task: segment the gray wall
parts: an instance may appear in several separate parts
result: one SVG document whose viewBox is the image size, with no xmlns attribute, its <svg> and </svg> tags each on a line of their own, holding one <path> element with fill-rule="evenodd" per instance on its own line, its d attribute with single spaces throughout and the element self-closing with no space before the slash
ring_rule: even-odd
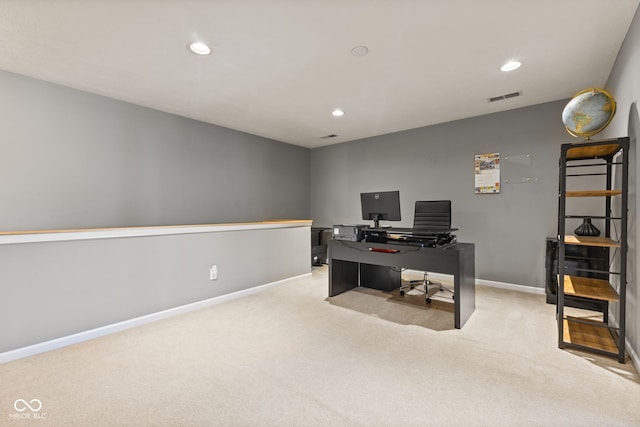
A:
<svg viewBox="0 0 640 427">
<path fill-rule="evenodd" d="M 309 150 L 44 82 L 0 71 L 0 115 L 2 122 L 0 169 L 0 231 L 45 229 L 213 223 L 256 221 L 267 219 L 300 219 L 309 217 Z"/>
<path fill-rule="evenodd" d="M 638 262 L 638 254 L 639 240 L 637 224 L 637 213 L 640 208 L 640 201 L 637 197 L 637 190 L 640 186 L 640 176 L 636 171 L 636 167 L 640 162 L 640 154 L 637 148 L 637 142 L 640 135 L 640 120 L 638 102 L 640 98 L 640 9 L 636 13 L 609 78 L 606 88 L 610 91 L 617 101 L 617 111 L 616 115 L 607 129 L 605 135 L 612 137 L 627 135 L 631 138 L 629 188 L 629 217 L 628 239 L 629 237 L 627 308 L 626 313 L 627 339 L 638 357 L 640 353 L 640 291 L 637 280 L 640 275 L 640 266 Z"/>
<path fill-rule="evenodd" d="M 476 278 L 543 288 L 545 238 L 555 236 L 557 229 L 558 160 L 561 144 L 575 140 L 565 130 L 561 120 L 561 113 L 568 100 L 544 104 L 321 148 L 313 149 L 311 153 L 311 213 L 315 226 L 348 223 L 361 223 L 359 193 L 369 191 L 400 190 L 402 222 L 394 225 L 411 226 L 413 219 L 413 205 L 416 200 L 452 199 L 452 225 L 458 228 L 458 241 L 476 243 Z M 474 194 L 474 154 L 499 152 L 501 156 L 502 189 L 500 194 Z M 521 177 L 522 162 L 505 161 L 505 157 L 530 155 L 532 183 L 506 184 L 506 176 Z"/>
<path fill-rule="evenodd" d="M 301 227 L 158 236 L 0 245 L 0 353 L 85 331 L 237 291 L 309 273 L 310 269 L 310 232 L 307 226 Z M 218 268 L 218 281 L 209 281 L 209 269 L 214 263 Z"/>
</svg>

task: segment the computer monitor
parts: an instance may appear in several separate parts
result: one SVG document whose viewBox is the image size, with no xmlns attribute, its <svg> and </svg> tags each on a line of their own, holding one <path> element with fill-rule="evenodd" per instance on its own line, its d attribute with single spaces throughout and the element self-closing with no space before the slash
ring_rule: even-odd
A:
<svg viewBox="0 0 640 427">
<path fill-rule="evenodd" d="M 401 221 L 399 191 L 385 191 L 383 192 L 379 192 L 361 193 L 362 220 L 374 220 L 374 227 L 379 228 L 379 220 L 397 221 Z"/>
</svg>

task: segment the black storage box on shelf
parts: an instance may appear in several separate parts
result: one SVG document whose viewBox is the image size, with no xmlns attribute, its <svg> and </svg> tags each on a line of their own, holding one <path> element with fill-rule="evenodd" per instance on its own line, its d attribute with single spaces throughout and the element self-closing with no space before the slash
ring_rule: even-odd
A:
<svg viewBox="0 0 640 427">
<path fill-rule="evenodd" d="M 577 276 L 589 277 L 603 279 L 607 279 L 609 273 L 586 272 L 572 270 L 576 268 L 593 270 L 606 271 L 608 267 L 609 259 L 609 249 L 604 247 L 583 246 L 573 245 L 565 245 L 565 265 L 567 268 L 567 273 Z M 558 241 L 554 238 L 546 238 L 546 245 L 545 268 L 545 281 L 546 301 L 550 304 L 556 304 L 557 300 L 558 248 Z M 584 309 L 592 310 L 606 313 L 608 308 L 607 301 L 596 300 L 589 298 L 565 295 L 565 306 Z"/>
<path fill-rule="evenodd" d="M 320 266 L 327 263 L 328 242 L 332 237 L 332 231 L 330 228 L 320 227 L 311 227 L 311 262 L 313 266 Z"/>
</svg>

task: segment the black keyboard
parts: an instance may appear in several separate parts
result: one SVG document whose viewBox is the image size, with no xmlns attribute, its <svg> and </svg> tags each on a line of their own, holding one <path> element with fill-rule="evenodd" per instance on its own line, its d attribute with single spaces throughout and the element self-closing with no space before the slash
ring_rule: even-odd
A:
<svg viewBox="0 0 640 427">
<path fill-rule="evenodd" d="M 387 239 L 386 243 L 393 244 L 397 244 L 424 247 L 443 247 L 450 246 L 457 243 L 455 235 L 447 234 L 443 234 L 439 235 L 427 237 L 405 236 L 398 238 L 391 238 Z"/>
</svg>

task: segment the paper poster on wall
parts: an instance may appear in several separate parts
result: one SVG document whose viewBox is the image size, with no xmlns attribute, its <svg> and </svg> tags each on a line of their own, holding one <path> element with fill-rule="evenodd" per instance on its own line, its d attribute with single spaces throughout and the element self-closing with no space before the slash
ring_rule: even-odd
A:
<svg viewBox="0 0 640 427">
<path fill-rule="evenodd" d="M 477 194 L 500 193 L 500 153 L 487 153 L 485 154 L 479 154 L 475 155 L 475 193 Z"/>
</svg>

